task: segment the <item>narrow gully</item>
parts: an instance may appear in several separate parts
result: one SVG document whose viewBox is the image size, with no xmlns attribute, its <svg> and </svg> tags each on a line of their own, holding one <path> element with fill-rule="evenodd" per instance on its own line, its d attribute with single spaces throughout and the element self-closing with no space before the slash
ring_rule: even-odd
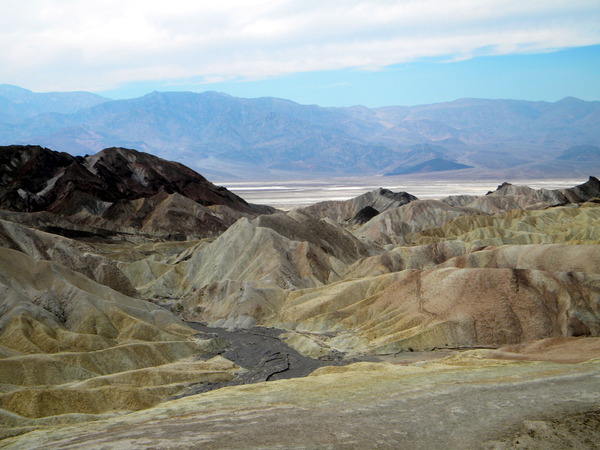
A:
<svg viewBox="0 0 600 450">
<path fill-rule="evenodd" d="M 276 380 L 303 377 L 309 374 L 319 367 L 330 365 L 344 365 L 358 360 L 340 358 L 332 360 L 317 360 L 302 355 L 285 343 L 278 336 L 286 330 L 272 328 L 256 327 L 245 329 L 229 330 L 221 328 L 210 327 L 203 323 L 197 322 L 187 322 L 187 324 L 202 335 L 221 338 L 225 343 L 225 349 L 207 357 L 219 355 L 248 370 L 238 375 L 235 379 L 227 382 L 192 384 L 184 393 L 172 398 L 179 398 L 206 392 L 228 386 L 247 384 Z M 201 357 L 206 358 L 207 354 Z"/>
</svg>

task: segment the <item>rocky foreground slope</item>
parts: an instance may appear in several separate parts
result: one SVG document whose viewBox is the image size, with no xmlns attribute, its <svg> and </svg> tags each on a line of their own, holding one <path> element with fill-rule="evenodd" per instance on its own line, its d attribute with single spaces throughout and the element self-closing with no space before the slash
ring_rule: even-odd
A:
<svg viewBox="0 0 600 450">
<path fill-rule="evenodd" d="M 380 189 L 345 202 L 327 202 L 285 213 L 250 204 L 177 164 L 129 150 L 111 148 L 91 157 L 77 158 L 36 147 L 0 148 L 0 246 L 0 435 L 8 447 L 125 445 L 139 447 L 168 444 L 186 427 L 184 447 L 204 443 L 219 447 L 307 445 L 299 436 L 313 428 L 311 445 L 368 446 L 359 429 L 373 431 L 378 446 L 395 447 L 402 441 L 421 448 L 446 442 L 456 447 L 494 441 L 496 446 L 509 445 L 507 436 L 530 419 L 548 419 L 600 409 L 596 380 L 600 372 L 600 183 L 594 176 L 582 185 L 566 190 L 537 190 L 506 184 L 485 196 L 425 200 Z M 319 360 L 319 365 L 369 360 L 343 368 L 322 368 L 307 378 L 209 390 L 224 384 L 245 383 L 248 368 L 216 355 L 233 355 L 224 338 L 195 329 L 182 320 L 202 322 L 231 331 L 260 325 L 274 329 L 265 339 L 279 338 L 304 356 Z M 233 435 L 228 424 L 238 423 L 246 413 L 251 423 Z M 278 437 L 271 434 L 277 426 L 298 430 Z M 415 418 L 428 433 L 417 433 L 409 425 Z M 195 392 L 205 393 L 155 406 L 166 400 Z M 277 371 L 289 370 L 285 358 L 277 361 Z M 272 356 L 267 350 L 260 363 L 264 366 Z M 447 414 L 440 418 L 422 404 Z M 476 431 L 459 426 L 476 421 Z M 456 349 L 483 348 L 462 354 Z M 473 404 L 467 398 L 487 398 Z"/>
</svg>

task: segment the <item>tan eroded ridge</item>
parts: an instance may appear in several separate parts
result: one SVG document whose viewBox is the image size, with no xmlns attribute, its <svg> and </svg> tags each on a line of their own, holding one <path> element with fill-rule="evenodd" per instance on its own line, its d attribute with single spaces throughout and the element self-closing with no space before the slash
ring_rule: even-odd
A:
<svg viewBox="0 0 600 450">
<path fill-rule="evenodd" d="M 185 179 L 177 193 L 147 191 L 148 196 L 95 204 L 90 192 L 81 197 L 65 183 L 48 212 L 2 212 L 0 222 L 0 422 L 1 445 L 10 447 L 115 446 L 211 445 L 217 447 L 264 446 L 374 446 L 483 446 L 485 442 L 500 442 L 530 419 L 548 420 L 600 409 L 597 387 L 600 329 L 600 205 L 596 179 L 587 183 L 569 190 L 543 191 L 505 184 L 488 196 L 422 200 L 378 190 L 348 202 L 330 202 L 284 213 L 238 203 L 238 211 L 225 204 L 203 205 L 185 195 Z M 280 338 L 304 355 L 333 362 L 341 355 L 371 360 L 343 367 L 324 367 L 307 378 L 229 387 L 168 402 L 194 385 L 233 381 L 245 370 L 217 354 L 226 344 L 215 336 L 197 333 L 181 319 L 194 320 L 229 329 L 259 325 L 284 329 Z M 144 157 L 120 149 L 116 153 L 138 179 L 116 184 L 124 191 L 149 188 L 138 181 L 155 173 L 139 169 Z M 25 198 L 7 190 L 1 193 L 12 202 L 42 201 L 57 179 Z"/>
</svg>

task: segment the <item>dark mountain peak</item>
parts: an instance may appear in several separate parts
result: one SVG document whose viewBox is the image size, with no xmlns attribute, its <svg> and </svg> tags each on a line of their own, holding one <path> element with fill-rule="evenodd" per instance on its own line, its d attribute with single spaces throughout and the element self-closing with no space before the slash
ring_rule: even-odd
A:
<svg viewBox="0 0 600 450">
<path fill-rule="evenodd" d="M 224 206 L 231 209 L 231 217 L 274 212 L 273 208 L 251 205 L 225 188 L 216 186 L 194 171 L 181 164 L 169 161 L 135 150 L 116 147 L 105 149 L 92 156 L 76 157 L 37 146 L 0 147 L 0 208 L 23 212 L 48 211 L 63 217 L 69 217 L 77 223 L 81 221 L 94 223 L 98 220 L 108 220 L 114 223 L 126 223 L 122 218 L 115 218 L 113 205 L 120 204 L 119 211 L 136 211 L 136 221 L 128 226 L 143 226 L 145 217 L 153 216 L 153 222 L 165 227 L 173 221 L 157 220 L 155 208 L 161 209 L 159 215 L 180 216 L 187 223 L 201 224 L 204 216 L 211 225 L 205 229 L 200 225 L 189 234 L 200 235 L 214 232 L 218 222 L 222 232 L 226 222 L 204 207 L 211 206 Z M 172 194 L 187 199 L 177 202 L 166 201 Z"/>
<path fill-rule="evenodd" d="M 15 145 L 11 146 L 0 147 L 0 208 L 19 211 L 36 211 L 42 209 L 46 203 L 38 194 L 43 191 L 54 178 L 57 172 L 73 164 L 75 159 L 69 154 L 56 152 L 40 146 L 28 145 L 22 146 Z"/>
<path fill-rule="evenodd" d="M 110 147 L 104 149 L 93 155 L 86 157 L 86 165 L 90 171 L 94 172 L 100 166 L 108 167 L 112 171 L 117 171 L 126 169 L 129 170 L 128 176 L 132 175 L 132 170 L 136 165 L 149 167 L 156 166 L 154 170 L 162 170 L 166 167 L 177 167 L 177 170 L 188 173 L 191 176 L 200 177 L 204 180 L 204 177 L 183 165 L 176 162 L 168 161 L 156 156 L 133 149 L 121 147 Z"/>
<path fill-rule="evenodd" d="M 574 203 L 583 201 L 587 201 L 591 200 L 595 198 L 600 198 L 600 180 L 594 176 L 590 176 L 588 180 L 582 184 L 566 190 L 570 201 Z"/>
<path fill-rule="evenodd" d="M 236 210 L 251 212 L 256 208 L 223 187 L 216 186 L 200 174 L 186 166 L 177 162 L 166 160 L 153 155 L 135 150 L 117 147 L 104 149 L 95 155 L 86 157 L 86 167 L 92 172 L 123 194 L 127 198 L 135 198 L 153 196 L 160 192 L 177 193 L 189 198 L 198 203 L 205 206 L 216 205 L 227 205 Z"/>
<path fill-rule="evenodd" d="M 506 190 L 513 186 L 511 183 L 507 182 L 503 182 L 502 184 L 498 185 L 498 186 L 495 191 L 489 191 L 484 195 L 490 195 L 499 193 L 502 194 L 506 194 Z"/>
<path fill-rule="evenodd" d="M 388 189 L 379 187 L 377 194 L 381 196 L 394 201 L 394 202 L 398 202 L 398 205 L 404 204 L 419 199 L 411 194 L 403 191 L 399 192 L 394 192 Z"/>
<path fill-rule="evenodd" d="M 128 199 L 153 196 L 162 191 L 169 193 L 178 193 L 206 206 L 217 204 L 227 204 L 235 209 L 250 209 L 246 202 L 242 199 L 224 188 L 217 187 L 195 171 L 179 163 L 163 159 L 149 154 L 126 148 L 113 147 L 105 149 L 92 156 L 86 157 L 85 164 L 89 171 L 115 189 Z"/>
<path fill-rule="evenodd" d="M 0 187 L 10 189 L 26 188 L 29 190 L 35 189 L 49 177 L 52 177 L 56 169 L 66 167 L 74 161 L 74 157 L 66 153 L 53 151 L 43 147 L 35 145 L 13 145 L 11 146 L 0 147 Z"/>
</svg>

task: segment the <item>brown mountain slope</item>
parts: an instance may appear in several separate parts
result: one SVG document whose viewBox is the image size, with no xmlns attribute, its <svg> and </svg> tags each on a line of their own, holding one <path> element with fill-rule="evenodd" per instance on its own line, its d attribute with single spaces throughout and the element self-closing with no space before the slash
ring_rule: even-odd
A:
<svg viewBox="0 0 600 450">
<path fill-rule="evenodd" d="M 99 283 L 105 285 L 126 295 L 136 296 L 137 292 L 130 282 L 117 267 L 116 263 L 112 259 L 99 255 L 95 249 L 85 244 L 64 237 L 27 227 L 5 220 L 0 219 L 0 248 L 7 248 L 19 251 L 37 260 L 51 261 L 74 271 L 78 272 Z"/>
<path fill-rule="evenodd" d="M 274 212 L 274 208 L 252 205 L 224 188 L 216 186 L 197 173 L 183 165 L 133 150 L 118 148 L 105 149 L 93 156 L 76 157 L 35 146 L 12 146 L 0 148 L 0 208 L 24 212 L 47 211 L 67 219 L 74 225 L 91 225 L 103 229 L 122 231 L 134 230 L 157 234 L 183 233 L 197 236 L 214 235 L 225 230 L 236 219 L 245 215 L 253 217 L 258 214 Z M 206 208 L 226 207 L 235 212 L 224 215 Z M 170 195 L 178 195 L 180 200 L 163 202 Z M 172 231 L 173 222 L 179 222 L 177 229 Z M 158 219 L 158 215 L 165 215 L 165 220 Z M 187 201 L 189 206 L 181 206 Z"/>
<path fill-rule="evenodd" d="M 436 347 L 457 347 L 498 346 L 552 337 L 573 336 L 597 336 L 600 332 L 600 313 L 595 299 L 600 295 L 600 278 L 596 274 L 535 271 L 520 269 L 466 269 L 446 268 L 438 269 L 404 271 L 371 279 L 352 280 L 289 296 L 281 311 L 270 323 L 280 323 L 303 331 L 322 332 L 326 330 L 335 331 L 335 336 L 326 340 L 328 346 L 341 350 L 374 353 L 389 353 L 410 349 L 430 349 Z"/>
</svg>

